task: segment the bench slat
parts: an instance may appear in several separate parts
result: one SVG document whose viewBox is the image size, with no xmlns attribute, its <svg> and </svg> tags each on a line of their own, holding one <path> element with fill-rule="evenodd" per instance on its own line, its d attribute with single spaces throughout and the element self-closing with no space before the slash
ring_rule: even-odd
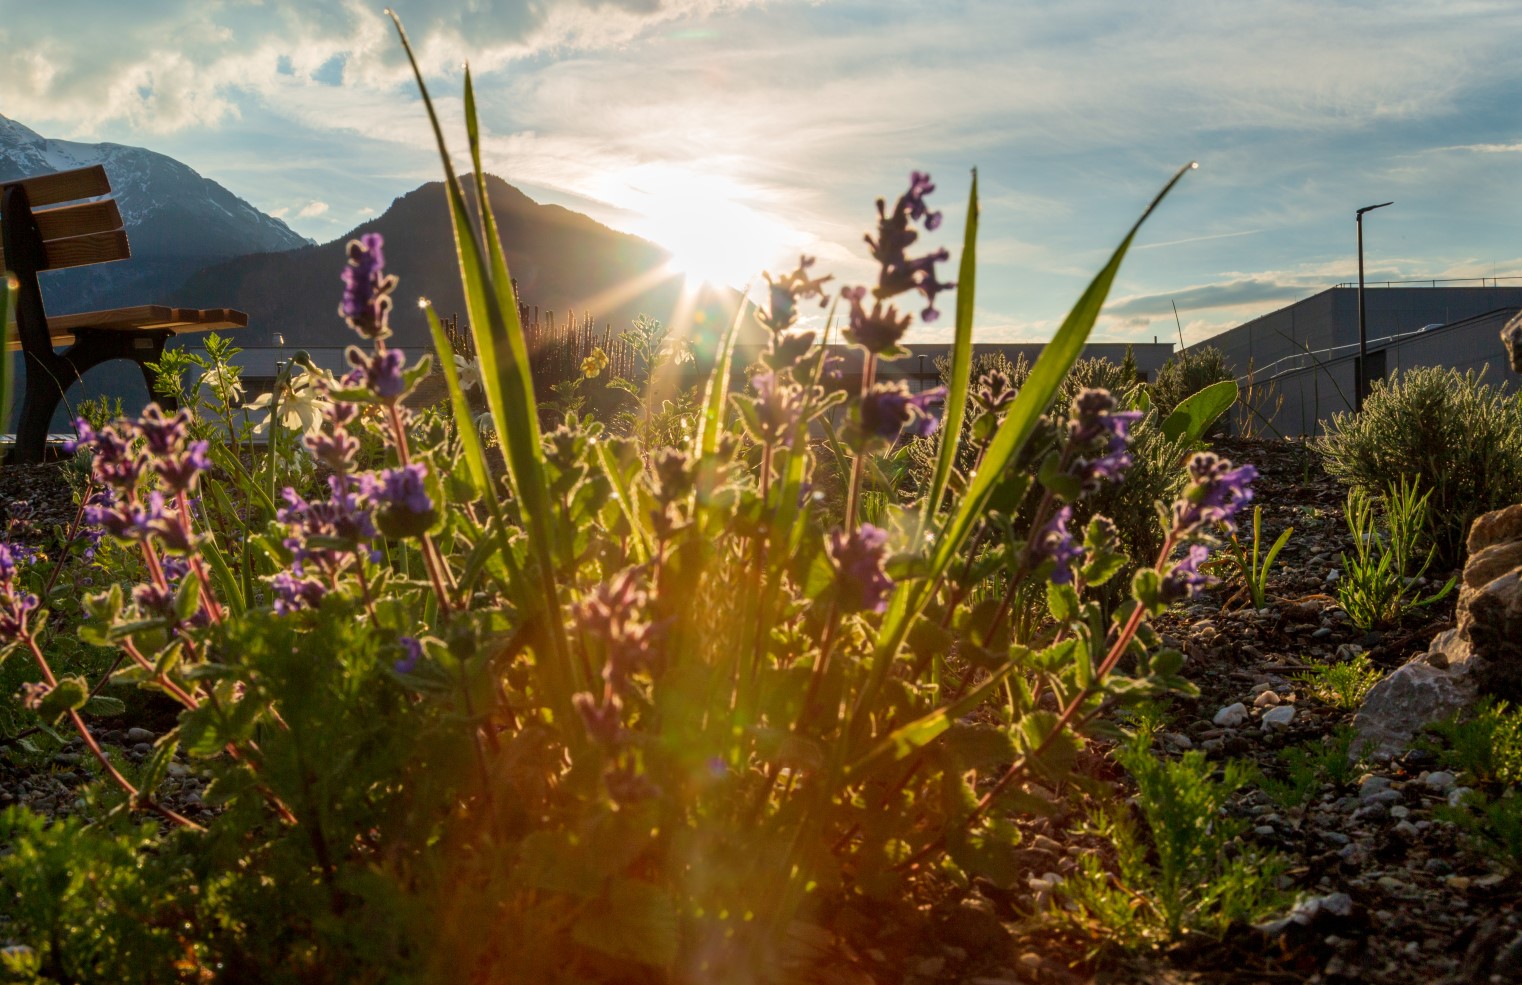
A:
<svg viewBox="0 0 1522 985">
<path fill-rule="evenodd" d="M 41 210 L 33 213 L 43 240 L 50 241 L 122 229 L 123 223 L 117 204 L 112 198 L 105 200 Z"/>
<path fill-rule="evenodd" d="M 119 230 L 71 237 L 45 242 L 44 246 L 47 262 L 46 269 L 60 269 L 77 266 L 128 259 L 131 255 L 125 231 Z"/>
<path fill-rule="evenodd" d="M 5 184 L 20 184 L 25 188 L 30 206 L 34 209 L 50 205 L 109 194 L 111 190 L 108 178 L 102 165 L 95 165 L 89 167 L 37 176 Z"/>
<path fill-rule="evenodd" d="M 179 334 L 243 328 L 249 323 L 245 312 L 228 309 L 191 309 L 152 305 L 142 305 L 124 308 L 48 317 L 49 336 L 55 347 L 73 344 L 76 331 L 87 328 L 108 331 L 168 331 Z M 13 330 L 7 350 L 16 351 L 22 347 Z"/>
</svg>

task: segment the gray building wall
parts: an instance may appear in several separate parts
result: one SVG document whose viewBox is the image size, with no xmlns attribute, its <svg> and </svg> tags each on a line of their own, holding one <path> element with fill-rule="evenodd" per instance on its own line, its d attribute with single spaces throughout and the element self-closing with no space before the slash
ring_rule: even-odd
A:
<svg viewBox="0 0 1522 985">
<path fill-rule="evenodd" d="M 1358 339 L 1357 289 L 1337 286 L 1187 348 L 1191 352 L 1210 345 L 1221 350 L 1255 410 L 1238 407 L 1238 418 L 1251 418 L 1264 432 L 1294 436 L 1318 434 L 1333 414 L 1353 410 Z M 1366 319 L 1371 381 L 1418 366 L 1443 366 L 1466 370 L 1489 366 L 1486 379 L 1497 384 L 1507 383 L 1509 374 L 1499 340 L 1500 327 L 1522 307 L 1522 287 L 1436 287 L 1392 286 L 1366 288 Z"/>
</svg>

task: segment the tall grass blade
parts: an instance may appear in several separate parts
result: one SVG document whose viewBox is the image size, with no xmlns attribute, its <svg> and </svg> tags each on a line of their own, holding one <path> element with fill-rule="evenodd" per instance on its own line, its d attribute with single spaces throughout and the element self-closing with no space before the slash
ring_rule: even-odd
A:
<svg viewBox="0 0 1522 985">
<path fill-rule="evenodd" d="M 696 446 L 698 457 L 707 457 L 716 450 L 729 391 L 733 354 L 740 327 L 747 310 L 746 299 L 752 286 L 748 283 L 739 301 L 736 313 L 721 343 L 708 382 L 705 394 L 703 414 L 700 419 Z"/>
<path fill-rule="evenodd" d="M 453 349 L 432 304 L 424 304 L 424 308 L 434 345 L 449 394 L 452 409 L 465 458 L 472 480 L 485 498 L 494 516 L 500 521 L 500 505 L 491 487 L 489 473 L 478 433 L 453 358 Z"/>
<path fill-rule="evenodd" d="M 479 217 L 491 255 L 485 255 L 472 224 L 437 115 L 406 32 L 396 14 L 388 10 L 410 62 L 433 130 L 446 176 L 446 186 L 469 321 L 481 368 L 488 404 L 507 458 L 509 480 L 528 534 L 546 613 L 544 623 L 551 653 L 535 665 L 555 720 L 566 723 L 565 738 L 575 744 L 581 741 L 570 696 L 578 689 L 579 667 L 572 661 L 561 615 L 550 516 L 553 508 L 547 487 L 540 431 L 525 341 L 512 286 L 485 191 L 485 182 L 480 165 L 478 133 L 472 88 L 467 74 L 467 127 L 472 136 L 472 160 L 476 171 Z"/>
<path fill-rule="evenodd" d="M 974 170 L 969 198 L 963 248 L 957 283 L 955 338 L 953 347 L 949 391 L 947 395 L 941 428 L 941 444 L 919 523 L 920 532 L 932 529 L 950 479 L 959 445 L 970 383 L 976 264 L 976 242 L 979 220 L 978 173 Z"/>
</svg>

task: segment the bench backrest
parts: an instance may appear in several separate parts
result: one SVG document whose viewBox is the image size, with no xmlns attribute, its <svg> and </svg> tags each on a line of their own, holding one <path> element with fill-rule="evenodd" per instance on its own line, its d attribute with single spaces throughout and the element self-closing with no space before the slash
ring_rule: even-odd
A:
<svg viewBox="0 0 1522 985">
<path fill-rule="evenodd" d="M 16 268 L 18 273 L 37 272 L 125 259 L 131 256 L 122 218 L 114 200 L 100 197 L 110 194 L 110 183 L 101 165 L 50 174 L 0 184 L 0 226 L 14 227 L 12 212 L 23 228 L 6 229 L 0 252 L 0 267 Z M 6 264 L 5 246 L 12 247 L 12 263 Z M 20 212 L 30 212 L 30 223 Z M 17 196 L 12 189 L 19 189 L 24 194 Z M 80 198 L 99 200 L 79 202 Z"/>
</svg>

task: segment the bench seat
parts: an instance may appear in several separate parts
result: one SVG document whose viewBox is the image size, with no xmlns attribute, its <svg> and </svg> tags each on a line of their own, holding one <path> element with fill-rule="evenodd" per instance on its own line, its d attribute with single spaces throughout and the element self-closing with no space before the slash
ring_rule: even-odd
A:
<svg viewBox="0 0 1522 985">
<path fill-rule="evenodd" d="M 141 305 L 123 308 L 47 317 L 49 336 L 55 345 L 66 346 L 75 340 L 75 330 L 90 329 L 111 331 L 166 330 L 175 334 L 245 328 L 249 320 L 244 312 L 224 308 L 206 309 L 175 308 L 157 305 Z M 8 349 L 14 351 L 22 349 L 21 340 L 12 335 Z"/>
</svg>

